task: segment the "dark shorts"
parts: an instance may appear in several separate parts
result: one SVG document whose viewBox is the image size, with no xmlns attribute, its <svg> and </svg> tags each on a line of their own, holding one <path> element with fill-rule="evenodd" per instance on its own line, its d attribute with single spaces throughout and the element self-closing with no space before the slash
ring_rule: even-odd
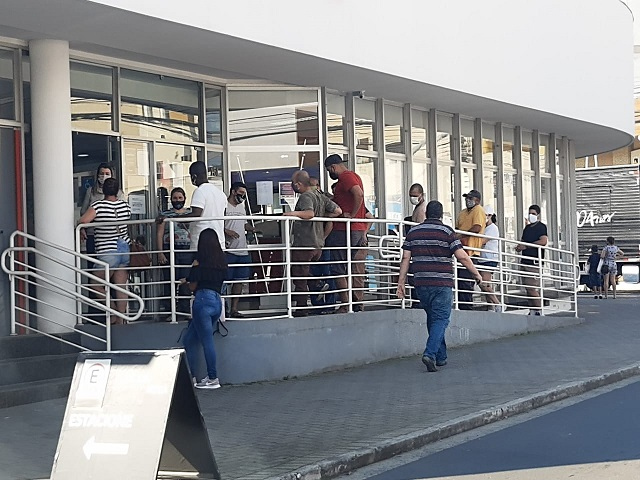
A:
<svg viewBox="0 0 640 480">
<path fill-rule="evenodd" d="M 330 249 L 330 258 L 333 263 L 330 266 L 332 275 L 347 275 L 347 249 Z M 351 231 L 351 259 L 354 260 L 360 251 L 367 248 L 366 235 L 366 231 Z M 330 233 L 325 242 L 325 247 L 335 248 L 336 247 L 345 247 L 347 243 L 346 238 L 346 231 L 335 230 Z"/>
<path fill-rule="evenodd" d="M 589 275 L 589 279 L 588 283 L 589 287 L 602 287 L 603 285 L 603 279 L 602 275 L 596 272 L 594 273 L 590 273 Z"/>
<path fill-rule="evenodd" d="M 479 261 L 475 262 L 478 266 L 485 267 L 496 268 L 499 262 L 495 261 L 486 259 L 480 259 Z"/>
<path fill-rule="evenodd" d="M 228 265 L 228 270 L 226 280 L 230 281 L 235 280 L 246 280 L 250 278 L 251 274 L 251 265 L 252 261 L 250 255 L 237 255 L 228 253 L 226 254 Z M 241 266 L 235 266 L 239 264 Z"/>
</svg>

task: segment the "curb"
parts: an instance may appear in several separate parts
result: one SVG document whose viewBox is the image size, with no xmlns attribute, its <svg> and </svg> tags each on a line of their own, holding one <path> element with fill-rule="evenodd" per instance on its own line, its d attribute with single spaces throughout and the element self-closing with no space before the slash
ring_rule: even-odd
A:
<svg viewBox="0 0 640 480">
<path fill-rule="evenodd" d="M 331 478 L 421 447 L 452 436 L 520 414 L 525 413 L 540 407 L 636 376 L 640 375 L 640 364 L 636 364 L 607 373 L 575 382 L 564 384 L 548 390 L 514 400 L 495 407 L 457 418 L 448 422 L 378 443 L 367 448 L 355 450 L 311 465 L 307 465 L 287 474 L 268 478 L 267 480 L 318 480 Z"/>
</svg>

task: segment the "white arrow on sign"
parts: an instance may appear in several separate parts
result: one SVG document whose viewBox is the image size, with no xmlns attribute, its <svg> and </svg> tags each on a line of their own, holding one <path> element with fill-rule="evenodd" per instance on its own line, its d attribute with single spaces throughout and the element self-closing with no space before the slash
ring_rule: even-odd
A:
<svg viewBox="0 0 640 480">
<path fill-rule="evenodd" d="M 95 436 L 93 436 L 83 445 L 83 451 L 88 461 L 92 455 L 98 454 L 109 455 L 126 455 L 128 452 L 129 444 L 115 443 L 101 443 L 95 442 Z"/>
</svg>

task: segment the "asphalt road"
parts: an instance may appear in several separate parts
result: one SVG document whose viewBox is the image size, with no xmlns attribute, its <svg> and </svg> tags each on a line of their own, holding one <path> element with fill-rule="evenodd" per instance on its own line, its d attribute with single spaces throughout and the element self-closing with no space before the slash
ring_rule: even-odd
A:
<svg viewBox="0 0 640 480">
<path fill-rule="evenodd" d="M 588 395 L 565 403 L 558 409 L 524 421 L 516 418 L 507 421 L 513 425 L 489 433 L 481 432 L 480 437 L 431 453 L 423 453 L 421 458 L 403 460 L 399 456 L 386 466 L 382 463 L 368 471 L 363 470 L 350 476 L 354 480 L 362 479 L 389 480 L 425 479 L 486 480 L 521 480 L 564 479 L 581 480 L 622 479 L 627 480 L 640 479 L 640 381 L 636 379 Z M 430 447 L 431 452 L 439 447 Z"/>
</svg>

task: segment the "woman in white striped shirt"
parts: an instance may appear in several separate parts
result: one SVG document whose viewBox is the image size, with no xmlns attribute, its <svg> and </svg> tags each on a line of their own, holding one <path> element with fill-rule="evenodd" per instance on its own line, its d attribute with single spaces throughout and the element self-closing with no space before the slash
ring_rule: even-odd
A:
<svg viewBox="0 0 640 480">
<path fill-rule="evenodd" d="M 127 231 L 127 225 L 112 225 L 110 226 L 95 226 L 95 246 L 98 259 L 109 264 L 110 276 L 109 280 L 113 283 L 125 287 L 129 273 L 123 268 L 129 265 L 130 240 Z M 104 181 L 103 188 L 105 199 L 94 202 L 77 223 L 129 221 L 131 215 L 131 208 L 126 202 L 117 198 L 119 189 L 117 179 L 109 178 Z M 124 293 L 116 291 L 115 296 L 114 308 L 121 313 L 125 313 L 127 304 Z M 104 278 L 104 271 L 95 271 L 94 275 Z M 113 325 L 123 323 L 122 318 L 112 320 Z M 104 287 L 94 287 L 98 291 L 104 295 Z"/>
</svg>

